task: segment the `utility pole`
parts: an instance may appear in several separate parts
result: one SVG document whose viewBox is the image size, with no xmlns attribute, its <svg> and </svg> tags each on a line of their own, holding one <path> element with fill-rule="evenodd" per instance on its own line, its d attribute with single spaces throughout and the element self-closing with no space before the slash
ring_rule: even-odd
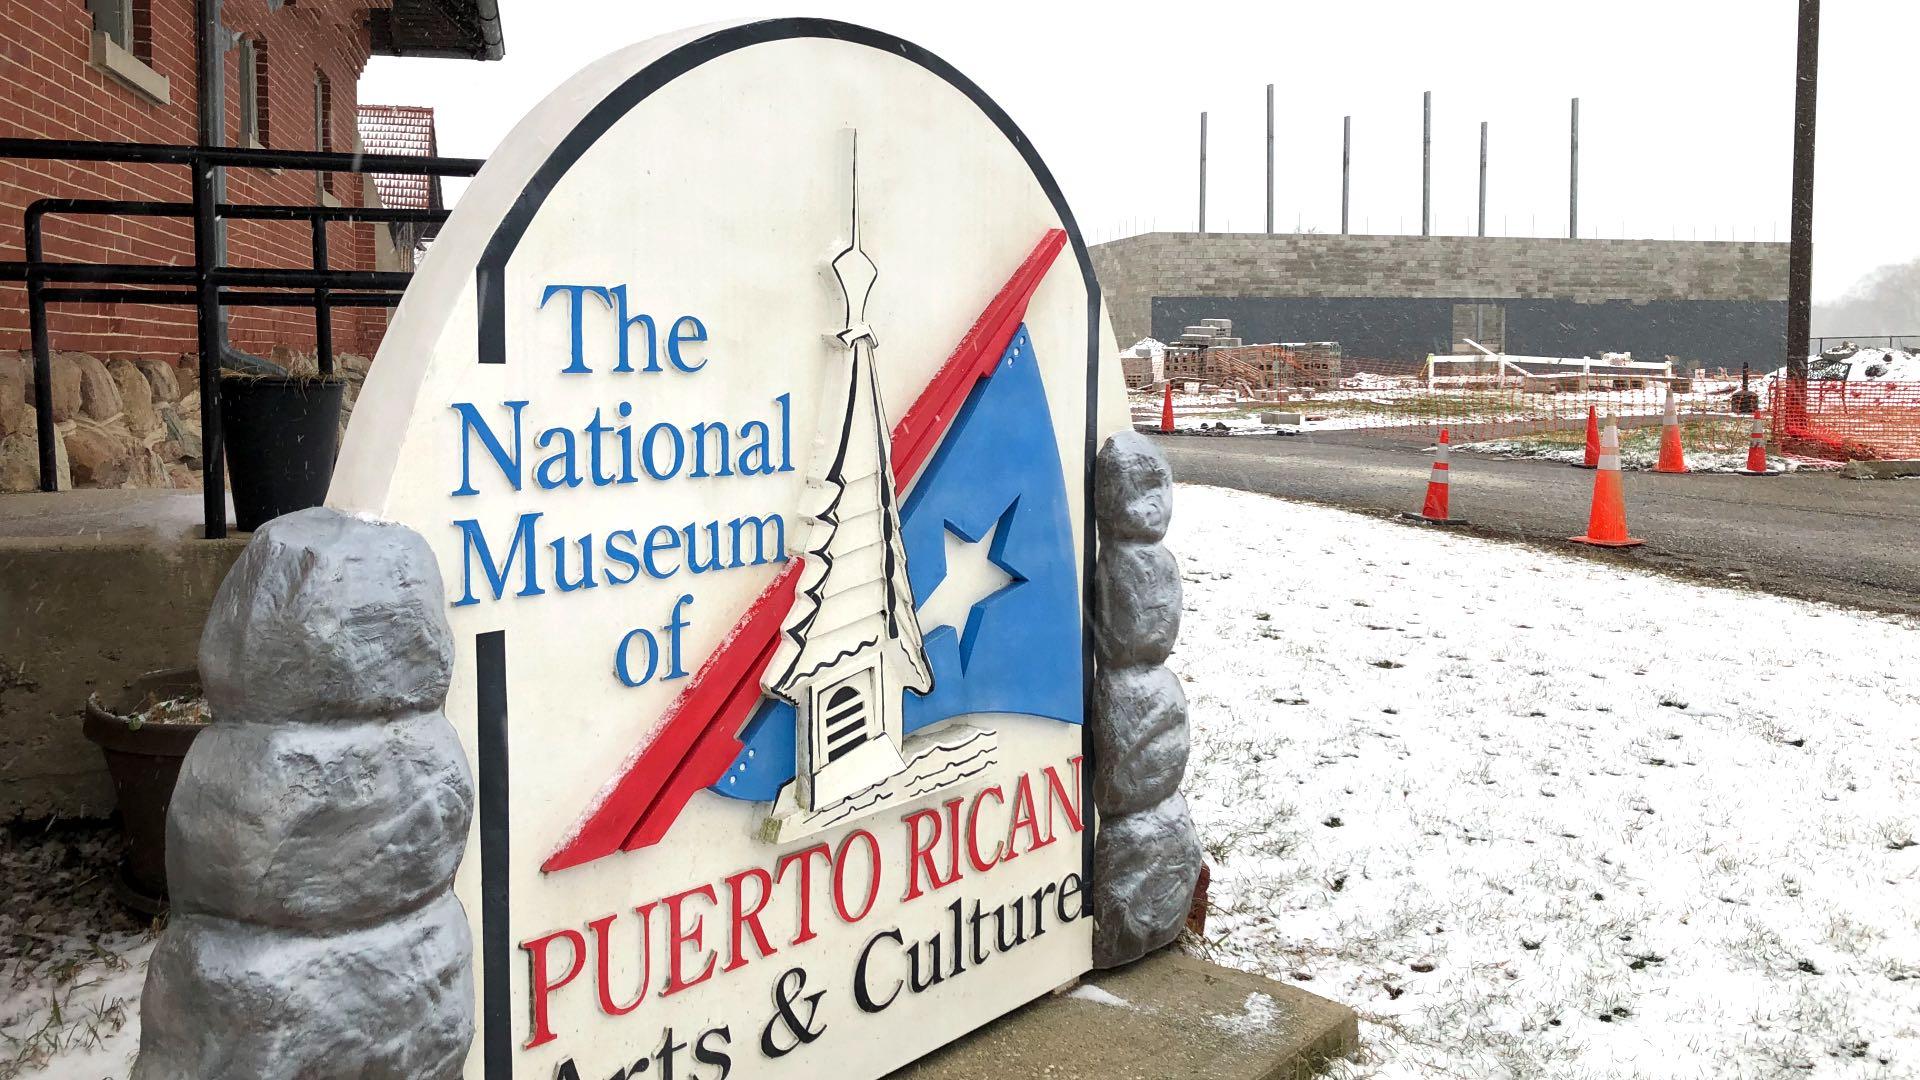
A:
<svg viewBox="0 0 1920 1080">
<path fill-rule="evenodd" d="M 1786 340 L 1790 409 L 1789 424 L 1804 417 L 1810 335 L 1815 169 L 1815 146 L 1820 0 L 1800 0 L 1795 106 Z"/>
<path fill-rule="evenodd" d="M 1207 136 L 1208 114 L 1204 110 L 1200 114 L 1199 141 L 1198 213 L 1198 232 L 1207 233 L 1206 217 L 1207 171 Z"/>
<path fill-rule="evenodd" d="M 1351 115 L 1344 117 L 1343 129 L 1342 185 L 1341 190 L 1341 234 L 1346 236 L 1349 232 L 1350 191 L 1351 146 Z"/>
<path fill-rule="evenodd" d="M 1266 85 L 1266 231 L 1269 235 L 1274 232 L 1275 169 L 1275 114 L 1274 83 Z"/>
<path fill-rule="evenodd" d="M 1423 95 L 1423 157 L 1422 180 L 1422 237 L 1431 236 L 1431 91 L 1425 91 Z"/>
<path fill-rule="evenodd" d="M 1576 96 L 1571 103 L 1569 214 L 1569 238 L 1578 239 L 1578 204 L 1580 101 Z"/>
<path fill-rule="evenodd" d="M 1488 122 L 1483 121 L 1480 127 L 1479 201 L 1478 202 L 1478 236 L 1486 237 L 1487 209 L 1488 152 Z"/>
</svg>

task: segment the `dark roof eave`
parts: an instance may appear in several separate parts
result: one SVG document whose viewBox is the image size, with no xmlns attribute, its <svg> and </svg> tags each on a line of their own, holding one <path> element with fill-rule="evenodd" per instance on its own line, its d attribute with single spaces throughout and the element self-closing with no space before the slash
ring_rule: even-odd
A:
<svg viewBox="0 0 1920 1080">
<path fill-rule="evenodd" d="M 392 9 L 369 11 L 372 52 L 378 55 L 481 60 L 498 60 L 504 56 L 504 40 L 497 0 L 394 0 Z"/>
</svg>

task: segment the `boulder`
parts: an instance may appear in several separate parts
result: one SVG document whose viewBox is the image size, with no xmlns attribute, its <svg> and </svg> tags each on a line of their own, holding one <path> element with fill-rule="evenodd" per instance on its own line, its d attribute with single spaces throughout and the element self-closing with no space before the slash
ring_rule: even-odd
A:
<svg viewBox="0 0 1920 1080">
<path fill-rule="evenodd" d="M 1169 464 L 1150 440 L 1135 431 L 1123 431 L 1109 438 L 1097 455 L 1095 483 L 1095 516 L 1102 533 L 1112 537 L 1152 542 L 1162 539 L 1169 524 L 1172 479 Z"/>
<path fill-rule="evenodd" d="M 134 365 L 148 381 L 155 404 L 162 404 L 179 400 L 181 387 L 173 366 L 165 361 L 149 360 L 135 360 Z"/>
<path fill-rule="evenodd" d="M 37 490 L 38 481 L 37 442 L 31 430 L 0 436 L 0 492 L 23 492 Z"/>
<path fill-rule="evenodd" d="M 1095 839 L 1093 901 L 1096 924 L 1093 963 L 1100 969 L 1127 964 L 1175 940 L 1184 929 L 1202 864 L 1202 853 L 1185 800 L 1178 795 L 1148 810 L 1103 821 Z"/>
<path fill-rule="evenodd" d="M 131 446 L 129 442 L 114 438 L 101 430 L 77 429 L 67 433 L 63 441 L 70 464 L 72 481 L 75 486 L 98 487 L 117 487 L 127 479 Z"/>
<path fill-rule="evenodd" d="M 409 909 L 451 886 L 472 818 L 473 790 L 463 749 L 453 728 L 437 710 L 368 725 L 213 724 L 197 738 L 183 766 L 168 818 L 167 872 L 174 913 L 219 915 L 274 926 L 332 929 L 367 923 L 396 909 Z"/>
<path fill-rule="evenodd" d="M 1186 700 L 1178 679 L 1167 667 L 1154 666 L 1102 669 L 1096 681 L 1090 733 L 1096 765 L 1093 791 L 1096 805 L 1104 819 L 1143 811 L 1175 795 L 1188 763 L 1190 747 Z"/>
<path fill-rule="evenodd" d="M 444 894 L 419 909 L 387 922 L 327 935 L 300 934 L 202 915 L 174 915 L 151 957 L 142 1003 L 140 1055 L 131 1074 L 133 1080 L 264 1080 L 456 1080 L 461 1073 L 475 1029 L 471 936 L 465 914 L 451 894 Z"/>
<path fill-rule="evenodd" d="M 124 359 L 117 359 L 107 364 L 107 370 L 118 389 L 123 412 L 129 429 L 136 436 L 145 434 L 157 428 L 160 422 L 154 408 L 152 387 L 147 378 L 132 362 Z"/>
<path fill-rule="evenodd" d="M 444 591 L 434 556 L 422 536 L 398 525 L 367 521 L 324 508 L 310 508 L 272 520 L 257 532 L 218 590 L 201 639 L 199 665 L 208 703 L 219 720 L 336 723 L 437 709 L 449 686 L 453 653 L 451 633 L 443 616 Z"/>
<path fill-rule="evenodd" d="M 81 413 L 97 421 L 108 421 L 123 413 L 125 408 L 119 386 L 102 361 L 87 353 L 72 354 L 80 373 Z"/>
<path fill-rule="evenodd" d="M 1098 601 L 1095 637 L 1101 661 L 1108 665 L 1156 664 L 1165 660 L 1173 649 L 1180 627 L 1182 584 L 1174 557 L 1163 544 L 1110 539 L 1101 547 L 1095 568 L 1095 584 Z"/>
<path fill-rule="evenodd" d="M 50 359 L 50 379 L 53 417 L 56 423 L 68 421 L 80 412 L 82 403 L 82 377 L 80 359 L 84 354 L 56 353 Z"/>
<path fill-rule="evenodd" d="M 28 392 L 30 360 L 15 352 L 0 351 L 0 439 L 22 430 L 30 407 Z"/>
</svg>

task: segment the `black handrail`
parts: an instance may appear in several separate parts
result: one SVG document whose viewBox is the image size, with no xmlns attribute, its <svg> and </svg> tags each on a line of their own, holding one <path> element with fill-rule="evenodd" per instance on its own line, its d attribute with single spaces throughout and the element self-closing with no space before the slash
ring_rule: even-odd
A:
<svg viewBox="0 0 1920 1080">
<path fill-rule="evenodd" d="M 331 270 L 325 226 L 333 222 L 444 222 L 445 210 L 216 203 L 214 173 L 224 167 L 472 177 L 485 162 L 478 159 L 376 155 L 123 142 L 0 138 L 0 158 L 178 165 L 191 169 L 191 202 L 65 198 L 38 199 L 23 211 L 25 260 L 0 262 L 0 279 L 26 282 L 34 365 L 40 488 L 57 490 L 57 434 L 52 417 L 51 346 L 45 306 L 51 303 L 134 303 L 197 307 L 205 536 L 220 539 L 227 531 L 218 395 L 219 309 L 230 306 L 312 307 L 315 311 L 317 360 L 323 375 L 333 372 L 331 310 L 337 307 L 394 306 L 413 276 L 408 272 Z M 43 220 L 47 215 L 91 215 L 192 218 L 193 265 L 50 262 L 44 256 Z M 220 220 L 303 221 L 310 223 L 313 266 L 309 269 L 217 266 L 212 240 Z"/>
</svg>

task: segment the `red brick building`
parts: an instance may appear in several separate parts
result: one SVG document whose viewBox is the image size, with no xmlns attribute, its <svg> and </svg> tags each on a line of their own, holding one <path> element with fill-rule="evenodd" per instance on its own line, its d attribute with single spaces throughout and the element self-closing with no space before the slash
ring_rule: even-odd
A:
<svg viewBox="0 0 1920 1080">
<path fill-rule="evenodd" d="M 356 84 L 370 55 L 498 57 L 502 51 L 495 0 L 26 0 L 0 0 L 0 136 L 184 144 L 198 142 L 195 12 L 215 2 L 235 45 L 225 53 L 225 145 L 350 152 L 358 149 Z M 24 258 L 22 211 L 33 200 L 49 196 L 189 201 L 188 171 L 180 166 L 50 162 L 0 158 L 0 260 Z M 53 348 L 110 357 L 170 358 L 196 350 L 192 309 L 146 305 L 70 304 L 50 309 Z M 179 219 L 61 216 L 46 220 L 46 259 L 192 264 L 189 223 Z M 377 199 L 370 177 L 232 168 L 227 199 L 237 203 L 374 205 Z M 302 222 L 233 222 L 228 225 L 230 266 L 310 267 L 309 228 Z M 309 351 L 315 342 L 312 309 L 237 308 L 231 312 L 231 341 L 244 350 L 265 356 L 276 344 Z M 333 314 L 336 352 L 372 355 L 387 315 L 380 309 L 341 309 Z M 334 269 L 375 269 L 375 225 L 329 225 Z M 24 286 L 0 282 L 0 350 L 29 347 Z"/>
</svg>

